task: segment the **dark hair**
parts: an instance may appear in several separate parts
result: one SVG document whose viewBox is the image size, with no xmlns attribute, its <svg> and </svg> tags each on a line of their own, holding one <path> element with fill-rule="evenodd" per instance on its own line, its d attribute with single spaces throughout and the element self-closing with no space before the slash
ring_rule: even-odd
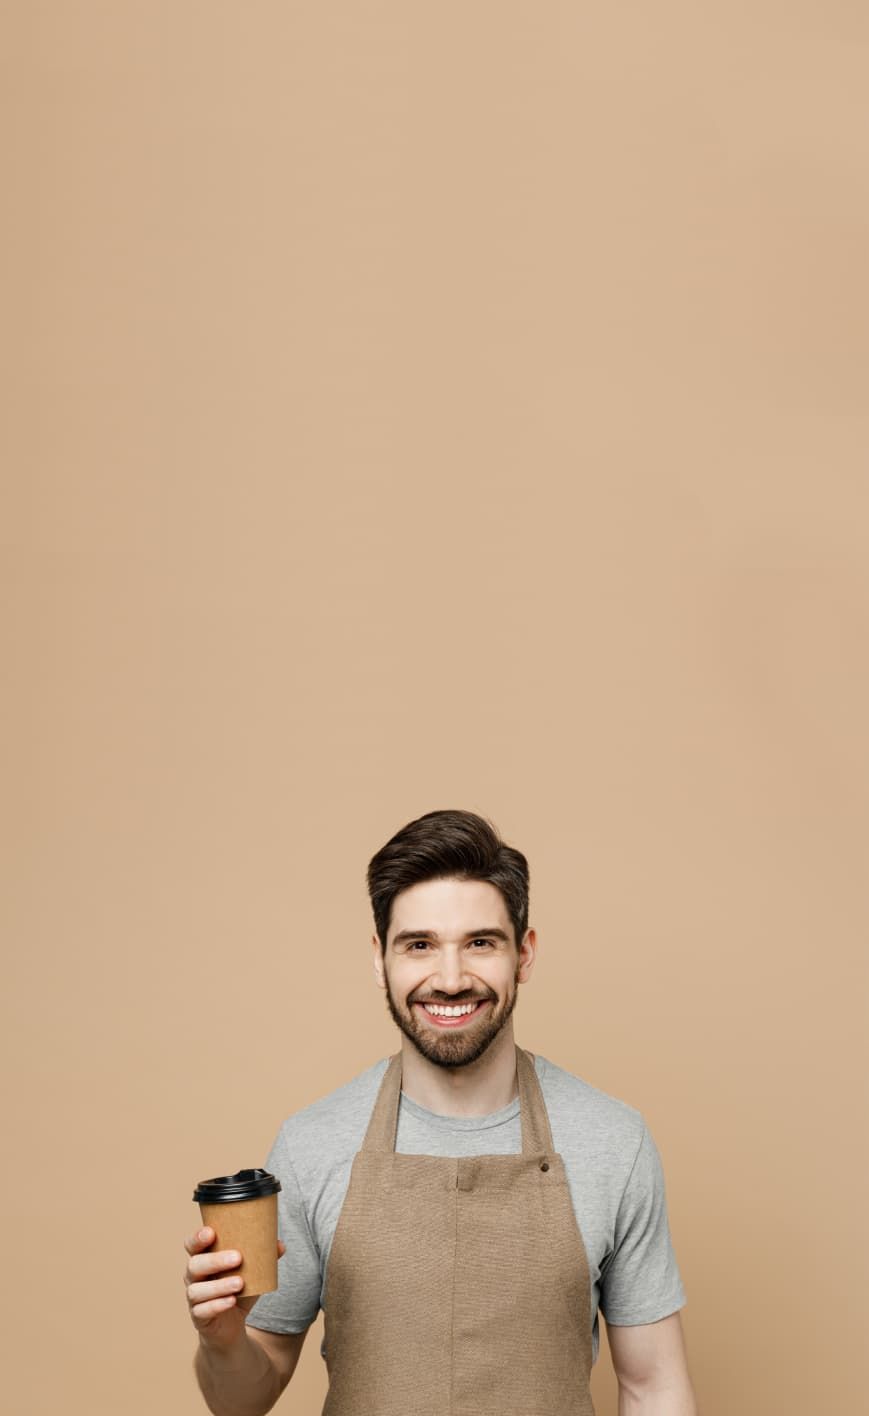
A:
<svg viewBox="0 0 869 1416">
<path fill-rule="evenodd" d="M 528 927 L 529 877 L 528 862 L 522 853 L 504 843 L 491 823 L 474 813 L 461 810 L 441 810 L 428 813 L 404 826 L 374 856 L 368 865 L 367 880 L 376 929 L 384 953 L 394 898 L 404 889 L 430 879 L 450 877 L 490 882 L 502 893 L 513 928 L 518 949 Z"/>
</svg>

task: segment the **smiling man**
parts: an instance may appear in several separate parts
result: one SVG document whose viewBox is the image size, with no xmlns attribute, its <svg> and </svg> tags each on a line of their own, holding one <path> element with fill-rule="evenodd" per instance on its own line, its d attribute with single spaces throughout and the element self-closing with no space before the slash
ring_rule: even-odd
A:
<svg viewBox="0 0 869 1416">
<path fill-rule="evenodd" d="M 292 1377 L 307 1329 L 323 1308 L 329 1385 L 324 1416 L 594 1416 L 589 1377 L 598 1352 L 598 1311 L 604 1314 L 619 1390 L 619 1416 L 697 1416 L 678 1313 L 686 1300 L 670 1239 L 661 1161 L 640 1113 L 514 1041 L 513 1019 L 519 988 L 533 973 L 538 941 L 528 922 L 528 865 L 522 853 L 500 840 L 490 823 L 467 811 L 437 811 L 409 823 L 373 857 L 367 874 L 375 927 L 372 943 L 375 978 L 402 1038 L 399 1051 L 283 1123 L 266 1164 L 280 1178 L 280 1290 L 254 1300 L 236 1299 L 238 1254 L 211 1253 L 212 1230 L 188 1239 L 187 1302 L 200 1339 L 195 1368 L 205 1400 L 215 1416 L 256 1416 L 269 1410 Z"/>
<path fill-rule="evenodd" d="M 513 1025 L 507 1026 L 516 1003 L 519 983 L 529 976 L 534 960 L 536 943 L 533 931 L 528 931 L 519 952 L 500 890 L 489 882 L 448 878 L 430 880 L 404 888 L 394 901 L 386 951 L 374 934 L 374 967 L 379 985 L 385 990 L 390 1015 L 411 1045 L 403 1044 L 404 1091 L 409 1095 L 448 1102 L 470 1092 L 476 1109 L 493 1098 L 480 1090 L 481 1074 L 488 1074 L 489 1088 L 497 1073 L 511 1088 L 515 1080 L 509 1060 Z M 495 1057 L 504 1054 L 509 1065 L 495 1068 Z M 485 1067 L 473 1066 L 487 1054 Z"/>
</svg>

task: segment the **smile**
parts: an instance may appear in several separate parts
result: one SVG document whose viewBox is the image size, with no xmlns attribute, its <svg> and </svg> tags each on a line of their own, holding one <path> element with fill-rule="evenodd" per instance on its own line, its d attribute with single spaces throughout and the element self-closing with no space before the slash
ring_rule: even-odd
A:
<svg viewBox="0 0 869 1416">
<path fill-rule="evenodd" d="M 439 1027 L 454 1027 L 461 1026 L 481 1013 L 491 1000 L 484 999 L 476 1003 L 448 1006 L 423 1003 L 413 1005 L 419 1008 L 430 1022 Z"/>
</svg>

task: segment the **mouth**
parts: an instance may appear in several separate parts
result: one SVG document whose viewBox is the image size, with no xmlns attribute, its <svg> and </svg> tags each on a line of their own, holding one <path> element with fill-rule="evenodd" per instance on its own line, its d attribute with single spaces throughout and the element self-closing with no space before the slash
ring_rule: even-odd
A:
<svg viewBox="0 0 869 1416">
<path fill-rule="evenodd" d="M 439 1005 L 433 1005 L 427 1006 L 423 1003 L 417 1003 L 413 1005 L 431 1026 L 447 1029 L 462 1027 L 475 1020 L 489 1004 L 492 1000 L 482 999 L 469 1011 L 464 1011 L 466 1005 L 459 1005 L 463 1011 L 455 1013 L 451 1009 L 445 1013 L 437 1013 L 430 1011 L 430 1007 Z"/>
</svg>

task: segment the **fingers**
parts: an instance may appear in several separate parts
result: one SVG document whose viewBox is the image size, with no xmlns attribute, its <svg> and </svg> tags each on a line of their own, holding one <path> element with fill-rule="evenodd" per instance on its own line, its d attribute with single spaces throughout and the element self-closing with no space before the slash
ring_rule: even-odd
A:
<svg viewBox="0 0 869 1416">
<path fill-rule="evenodd" d="M 235 1305 L 238 1292 L 242 1289 L 244 1281 L 241 1275 L 227 1272 L 241 1264 L 242 1256 L 237 1250 L 208 1252 L 216 1237 L 212 1229 L 205 1227 L 185 1241 L 185 1248 L 190 1256 L 184 1276 L 185 1289 L 191 1317 L 198 1328 L 206 1325 L 217 1316 Z"/>
<path fill-rule="evenodd" d="M 197 1329 L 204 1328 L 214 1319 L 224 1313 L 235 1305 L 237 1300 L 233 1295 L 225 1298 L 190 1307 L 191 1317 Z"/>
<path fill-rule="evenodd" d="M 203 1326 L 237 1304 L 246 1313 L 256 1300 L 254 1296 L 240 1300 L 238 1296 L 244 1285 L 241 1274 L 230 1272 L 242 1263 L 242 1254 L 236 1250 L 209 1251 L 216 1238 L 213 1229 L 206 1227 L 184 1240 L 185 1249 L 190 1257 L 183 1278 L 191 1316 L 197 1326 Z M 279 1259 L 286 1253 L 286 1244 L 278 1239 L 277 1247 Z"/>
<path fill-rule="evenodd" d="M 213 1253 L 202 1253 L 191 1257 L 188 1263 L 185 1275 L 185 1282 L 189 1283 L 216 1276 L 227 1274 L 229 1270 L 237 1269 L 242 1261 L 242 1256 L 238 1251 L 229 1250 Z"/>
<path fill-rule="evenodd" d="M 185 1239 L 184 1246 L 189 1254 L 195 1254 L 209 1247 L 214 1242 L 215 1234 L 213 1230 L 209 1227 L 204 1227 L 195 1234 Z"/>
<path fill-rule="evenodd" d="M 183 1278 L 189 1303 L 202 1303 L 220 1297 L 223 1307 L 232 1306 L 225 1299 L 243 1286 L 240 1277 L 232 1275 L 227 1271 L 238 1268 L 242 1260 L 241 1254 L 233 1249 L 210 1252 L 210 1246 L 215 1240 L 215 1232 L 207 1227 L 185 1240 L 185 1248 L 190 1256 Z M 225 1280 L 222 1288 L 218 1288 L 215 1281 L 219 1278 Z"/>
<path fill-rule="evenodd" d="M 184 1245 L 188 1254 L 197 1255 L 207 1250 L 214 1241 L 214 1231 L 207 1227 L 184 1240 Z M 286 1244 L 278 1238 L 277 1245 L 279 1258 L 286 1254 Z M 227 1263 L 221 1267 L 233 1267 L 240 1261 L 240 1257 L 231 1264 Z M 222 1256 L 226 1257 L 228 1253 L 233 1251 L 225 1251 Z"/>
<path fill-rule="evenodd" d="M 232 1306 L 245 1281 L 239 1275 L 220 1278 L 216 1280 L 190 1283 L 187 1287 L 187 1296 L 192 1316 L 196 1319 L 207 1319 L 216 1313 Z"/>
</svg>

